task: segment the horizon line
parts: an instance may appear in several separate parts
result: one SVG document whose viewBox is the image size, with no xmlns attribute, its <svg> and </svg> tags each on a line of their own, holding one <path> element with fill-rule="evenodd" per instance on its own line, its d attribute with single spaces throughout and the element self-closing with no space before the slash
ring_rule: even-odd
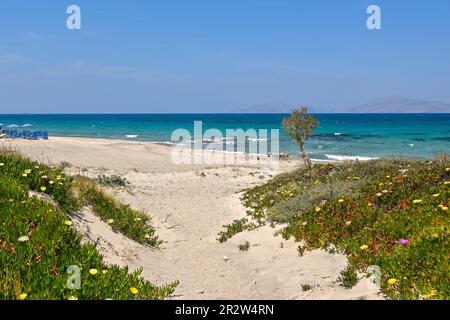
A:
<svg viewBox="0 0 450 320">
<path fill-rule="evenodd" d="M 239 114 L 250 115 L 254 114 L 269 115 L 282 115 L 291 114 L 291 112 L 178 112 L 180 113 L 174 112 L 138 112 L 124 113 L 118 112 L 116 113 L 0 113 L 0 116 L 20 116 L 51 115 L 199 115 L 210 115 Z M 411 114 L 450 114 L 450 112 L 308 112 L 311 114 Z"/>
</svg>

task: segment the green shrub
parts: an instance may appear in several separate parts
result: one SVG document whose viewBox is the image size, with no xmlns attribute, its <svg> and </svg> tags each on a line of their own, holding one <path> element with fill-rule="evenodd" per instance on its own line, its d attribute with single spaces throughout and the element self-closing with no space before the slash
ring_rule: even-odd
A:
<svg viewBox="0 0 450 320">
<path fill-rule="evenodd" d="M 234 220 L 231 224 L 222 226 L 227 229 L 224 231 L 220 231 L 218 234 L 218 239 L 217 239 L 220 243 L 225 242 L 230 238 L 235 235 L 246 230 L 250 230 L 256 228 L 257 226 L 256 224 L 249 222 L 247 218 L 241 218 L 243 219 L 238 219 Z"/>
<path fill-rule="evenodd" d="M 13 155 L 0 154 L 0 265 L 0 299 L 163 299 L 173 292 L 177 282 L 159 288 L 139 276 L 141 271 L 129 272 L 127 268 L 106 265 L 93 244 L 81 244 L 81 236 L 72 229 L 71 221 L 67 219 L 66 211 L 79 203 L 75 198 L 69 195 L 69 179 L 61 175 L 61 179 L 57 179 L 59 172 Z M 68 289 L 67 282 L 70 275 L 67 271 L 70 266 L 80 267 L 81 290 Z M 27 193 L 30 189 L 47 193 L 56 199 L 61 206 L 55 206 L 36 198 L 29 198 Z M 52 181 L 61 183 L 48 183 Z"/>
<path fill-rule="evenodd" d="M 293 236 L 302 243 L 299 254 L 305 251 L 320 248 L 326 250 L 332 247 L 334 252 L 342 252 L 347 254 L 349 266 L 341 276 L 341 281 L 345 287 L 355 283 L 356 271 L 363 272 L 371 265 L 379 265 L 381 272 L 381 291 L 388 297 L 394 299 L 450 299 L 450 266 L 449 219 L 450 171 L 448 158 L 443 157 L 439 160 L 415 162 L 398 159 L 389 159 L 361 162 L 314 165 L 313 170 L 313 181 L 309 182 L 304 170 L 300 169 L 294 172 L 281 175 L 263 185 L 244 191 L 243 202 L 250 216 L 288 222 L 288 226 L 282 231 L 282 235 L 287 239 Z"/>
<path fill-rule="evenodd" d="M 113 188 L 118 187 L 125 187 L 130 184 L 126 178 L 116 175 L 107 176 L 103 175 L 99 175 L 96 180 L 100 185 Z"/>
<path fill-rule="evenodd" d="M 348 289 L 349 289 L 356 285 L 358 281 L 358 277 L 356 271 L 355 273 L 355 269 L 349 266 L 341 272 L 341 276 L 338 280 L 340 281 L 342 286 Z"/>
<path fill-rule="evenodd" d="M 77 194 L 82 203 L 91 207 L 94 212 L 104 221 L 111 225 L 111 227 L 121 232 L 128 237 L 140 243 L 152 246 L 158 246 L 163 242 L 155 235 L 155 229 L 151 227 L 149 216 L 142 212 L 136 210 L 127 205 L 120 203 L 111 196 L 107 194 L 102 190 L 92 181 L 85 178 L 77 177 L 72 185 L 72 191 Z"/>
<path fill-rule="evenodd" d="M 244 252 L 248 251 L 248 250 L 250 247 L 250 243 L 249 241 L 245 241 L 245 242 L 239 245 L 238 247 L 240 251 Z"/>
</svg>

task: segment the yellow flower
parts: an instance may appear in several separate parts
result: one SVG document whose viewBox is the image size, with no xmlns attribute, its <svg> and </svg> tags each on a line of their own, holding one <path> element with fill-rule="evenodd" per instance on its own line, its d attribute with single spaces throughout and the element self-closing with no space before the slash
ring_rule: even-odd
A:
<svg viewBox="0 0 450 320">
<path fill-rule="evenodd" d="M 25 293 L 23 293 L 19 295 L 19 300 L 25 300 L 27 298 L 27 294 Z"/>
<path fill-rule="evenodd" d="M 450 168 L 446 167 L 448 168 L 445 168 L 445 171 L 448 172 L 450 171 Z"/>
<path fill-rule="evenodd" d="M 348 226 L 350 226 L 352 222 L 350 221 L 346 221 L 345 225 L 346 224 Z"/>
<path fill-rule="evenodd" d="M 339 199 L 338 202 L 340 203 L 344 202 L 344 199 Z"/>
<path fill-rule="evenodd" d="M 302 223 L 302 226 L 305 226 L 309 223 L 306 221 Z"/>
<path fill-rule="evenodd" d="M 370 207 L 372 206 L 372 203 L 371 204 L 370 202 L 366 204 Z"/>
<path fill-rule="evenodd" d="M 150 237 L 150 235 L 149 234 L 145 234 L 144 238 L 145 237 L 147 239 L 151 238 Z"/>
<path fill-rule="evenodd" d="M 24 170 L 24 173 L 29 174 L 30 174 L 32 170 L 30 169 L 26 169 L 28 170 Z"/>
<path fill-rule="evenodd" d="M 25 177 L 29 176 L 25 173 L 21 175 L 24 177 Z"/>
<path fill-rule="evenodd" d="M 388 193 L 388 190 L 382 190 L 382 193 Z"/>
<path fill-rule="evenodd" d="M 41 176 L 42 179 L 47 179 L 49 177 L 46 175 Z"/>
<path fill-rule="evenodd" d="M 70 226 L 74 223 L 72 221 L 68 220 L 67 220 L 63 223 L 66 225 Z"/>
<path fill-rule="evenodd" d="M 0 167 L 4 166 L 5 164 L 4 163 L 0 163 Z"/>
<path fill-rule="evenodd" d="M 321 208 L 320 207 L 316 207 L 315 210 L 316 212 L 320 212 L 321 210 Z"/>
<path fill-rule="evenodd" d="M 369 248 L 368 245 L 361 245 L 360 248 L 362 250 L 367 250 Z"/>
<path fill-rule="evenodd" d="M 45 186 L 41 186 L 40 189 L 43 193 L 44 192 L 47 190 Z"/>
<path fill-rule="evenodd" d="M 107 223 L 110 224 L 114 223 L 114 220 L 113 219 L 109 219 L 108 218 Z"/>
<path fill-rule="evenodd" d="M 427 299 L 434 297 L 435 295 L 436 297 L 437 291 L 438 290 L 433 289 L 427 294 L 423 296 Z"/>
<path fill-rule="evenodd" d="M 448 207 L 447 206 L 443 206 L 440 208 L 444 211 L 448 211 Z"/>
<path fill-rule="evenodd" d="M 89 272 L 91 275 L 96 275 L 98 272 L 98 270 L 96 269 L 90 269 Z"/>
<path fill-rule="evenodd" d="M 102 273 L 105 274 L 107 273 L 107 270 L 103 270 Z"/>
<path fill-rule="evenodd" d="M 52 185 L 54 184 L 54 181 L 49 181 L 49 184 Z"/>
<path fill-rule="evenodd" d="M 78 298 L 74 296 L 70 296 L 69 295 L 68 300 L 78 300 Z"/>
<path fill-rule="evenodd" d="M 137 288 L 133 287 L 131 287 L 130 290 L 130 292 L 134 295 L 138 294 L 139 292 Z"/>
<path fill-rule="evenodd" d="M 416 199 L 411 202 L 414 204 L 419 204 L 423 202 L 424 201 L 420 199 Z"/>
<path fill-rule="evenodd" d="M 22 236 L 18 238 L 18 241 L 21 242 L 25 242 L 29 240 L 29 237 L 27 236 Z"/>
<path fill-rule="evenodd" d="M 432 197 L 439 197 L 440 195 L 438 192 L 437 194 L 433 194 Z"/>
<path fill-rule="evenodd" d="M 393 285 L 397 283 L 399 281 L 397 279 L 393 278 L 392 278 L 388 280 L 388 284 L 391 285 Z"/>
<path fill-rule="evenodd" d="M 390 178 L 390 175 L 386 175 L 386 178 Z"/>
<path fill-rule="evenodd" d="M 437 206 L 440 208 L 444 207 L 444 205 L 440 204 Z"/>
<path fill-rule="evenodd" d="M 376 195 L 377 197 L 381 197 L 382 195 L 382 193 L 377 193 Z"/>
<path fill-rule="evenodd" d="M 383 183 L 379 183 L 379 186 L 383 186 L 384 184 Z"/>
<path fill-rule="evenodd" d="M 442 184 L 446 185 L 450 184 L 450 181 L 446 181 Z"/>
</svg>

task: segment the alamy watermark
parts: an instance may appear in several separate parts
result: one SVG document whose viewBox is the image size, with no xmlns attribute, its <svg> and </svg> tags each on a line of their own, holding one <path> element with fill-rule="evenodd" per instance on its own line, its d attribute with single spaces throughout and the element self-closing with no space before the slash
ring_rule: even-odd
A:
<svg viewBox="0 0 450 320">
<path fill-rule="evenodd" d="M 279 148 L 279 129 L 249 129 L 245 130 L 240 128 L 234 129 L 225 129 L 225 136 L 222 130 L 215 128 L 210 128 L 204 131 L 202 121 L 194 121 L 194 125 L 193 136 L 188 129 L 180 128 L 172 132 L 171 139 L 173 146 L 171 154 L 172 162 L 176 164 L 210 164 L 233 165 L 258 164 L 267 169 L 274 171 L 278 170 L 280 157 Z"/>
<path fill-rule="evenodd" d="M 71 265 L 66 269 L 66 273 L 69 275 L 67 280 L 66 283 L 67 288 L 73 290 L 80 290 L 81 288 L 81 270 L 79 266 L 75 265 Z"/>
<path fill-rule="evenodd" d="M 77 4 L 72 4 L 67 7 L 66 12 L 69 16 L 66 21 L 66 25 L 67 29 L 72 30 L 81 30 L 81 9 Z M 366 13 L 370 16 L 366 19 L 366 25 L 369 30 L 381 30 L 381 9 L 379 5 L 372 4 L 367 7 Z"/>
<path fill-rule="evenodd" d="M 372 289 L 376 290 L 380 288 L 381 278 L 381 270 L 379 266 L 375 265 L 372 265 L 367 268 L 367 272 L 368 276 L 366 284 L 368 289 Z"/>
<path fill-rule="evenodd" d="M 367 19 L 366 24 L 368 29 L 371 30 L 381 30 L 381 10 L 380 6 L 376 5 L 369 5 L 366 11 L 370 16 Z"/>
<path fill-rule="evenodd" d="M 80 30 L 81 28 L 81 10 L 79 6 L 77 5 L 71 5 L 67 7 L 66 12 L 66 13 L 70 15 L 67 19 L 66 21 L 66 25 L 67 29 L 72 30 Z"/>
</svg>

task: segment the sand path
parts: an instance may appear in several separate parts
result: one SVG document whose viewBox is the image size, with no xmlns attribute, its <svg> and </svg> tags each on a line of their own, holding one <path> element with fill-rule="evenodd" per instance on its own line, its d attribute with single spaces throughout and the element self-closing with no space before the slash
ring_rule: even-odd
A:
<svg viewBox="0 0 450 320">
<path fill-rule="evenodd" d="M 287 241 L 273 235 L 275 229 L 267 226 L 254 231 L 241 233 L 224 243 L 219 243 L 216 238 L 223 225 L 245 216 L 245 210 L 239 199 L 239 191 L 263 182 L 261 178 L 261 168 L 256 165 L 233 167 L 209 165 L 175 165 L 170 160 L 170 148 L 156 144 L 132 142 L 68 138 L 54 138 L 48 141 L 15 141 L 10 146 L 38 161 L 56 164 L 65 161 L 71 163 L 70 173 L 95 177 L 99 174 L 118 174 L 127 178 L 131 183 L 129 190 L 112 191 L 123 201 L 150 214 L 159 236 L 164 242 L 159 251 L 141 246 L 119 234 L 115 233 L 88 210 L 81 211 L 75 218 L 75 227 L 89 239 L 98 243 L 98 248 L 109 262 L 128 266 L 132 269 L 142 268 L 144 277 L 160 285 L 175 280 L 181 281 L 172 298 L 191 299 L 378 299 L 377 290 L 367 288 L 365 278 L 350 291 L 340 287 L 336 281 L 346 264 L 346 256 L 329 254 L 320 251 L 308 252 L 302 258 L 297 255 L 297 244 L 291 240 Z M 245 241 L 249 241 L 251 245 L 247 252 L 241 252 L 237 246 Z M 301 288 L 302 283 L 313 285 L 314 289 L 304 292 Z M 292 168 L 294 163 L 282 163 L 282 171 Z"/>
</svg>

